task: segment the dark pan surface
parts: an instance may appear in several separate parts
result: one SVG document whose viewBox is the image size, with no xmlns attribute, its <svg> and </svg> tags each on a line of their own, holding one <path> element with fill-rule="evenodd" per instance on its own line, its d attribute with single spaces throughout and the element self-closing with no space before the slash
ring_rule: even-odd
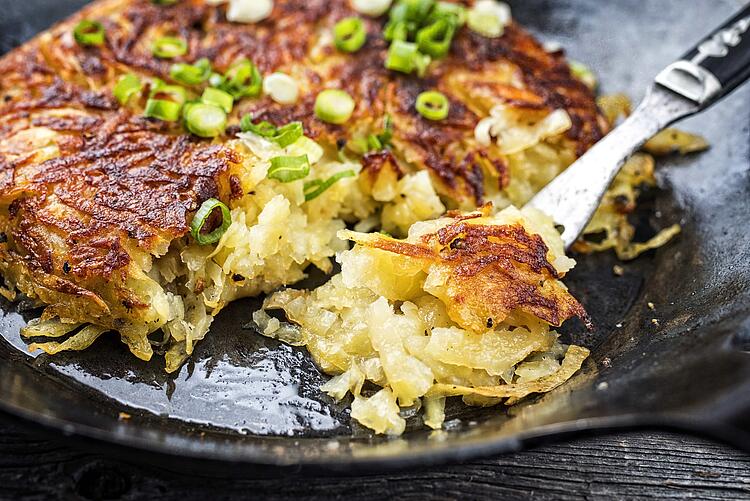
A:
<svg viewBox="0 0 750 501">
<path fill-rule="evenodd" d="M 398 439 L 375 437 L 349 422 L 346 406 L 335 404 L 317 389 L 324 378 L 304 352 L 271 341 L 243 328 L 258 302 L 239 302 L 223 312 L 192 360 L 175 377 L 163 374 L 160 359 L 146 364 L 131 358 L 114 337 L 102 339 L 86 353 L 31 357 L 17 334 L 21 324 L 34 313 L 18 311 L 24 306 L 4 304 L 0 323 L 0 409 L 46 427 L 134 448 L 194 458 L 275 465 L 302 464 L 348 471 L 352 464 L 385 469 L 410 464 L 425 464 L 517 449 L 529 440 L 591 429 L 647 425 L 679 427 L 712 434 L 750 450 L 750 237 L 746 228 L 750 195 L 750 87 L 743 88 L 710 111 L 682 126 L 704 134 L 714 147 L 708 152 L 695 157 L 670 159 L 660 163 L 660 189 L 647 195 L 640 218 L 643 235 L 680 220 L 685 230 L 676 242 L 626 265 L 623 278 L 613 275 L 614 256 L 605 254 L 582 258 L 567 282 L 593 316 L 598 329 L 585 335 L 581 325 L 570 324 L 566 336 L 593 349 L 593 356 L 581 372 L 563 388 L 505 412 L 502 408 L 479 409 L 451 406 L 445 432 L 427 432 L 416 419 L 410 420 L 410 431 Z M 590 64 L 602 78 L 605 92 L 628 92 L 636 99 L 656 72 L 746 2 L 738 0 L 618 0 L 529 0 L 512 2 L 515 16 L 544 40 L 561 42 L 573 58 Z M 7 50 L 81 6 L 84 1 L 0 0 L 0 52 Z M 130 421 L 117 420 L 121 410 L 132 414 Z"/>
</svg>

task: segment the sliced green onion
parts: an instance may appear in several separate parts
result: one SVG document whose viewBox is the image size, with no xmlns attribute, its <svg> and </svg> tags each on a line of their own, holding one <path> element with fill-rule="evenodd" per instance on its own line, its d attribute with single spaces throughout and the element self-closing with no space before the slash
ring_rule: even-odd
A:
<svg viewBox="0 0 750 501">
<path fill-rule="evenodd" d="M 197 104 L 201 104 L 201 101 L 198 99 L 194 99 L 196 100 L 191 100 L 184 103 L 182 107 L 182 116 L 183 120 L 185 120 L 192 107 Z"/>
<path fill-rule="evenodd" d="M 443 1 L 438 1 L 430 13 L 426 21 L 428 23 L 433 23 L 439 19 L 447 18 L 454 23 L 456 27 L 460 27 L 464 25 L 466 21 L 466 10 L 462 5 Z"/>
<path fill-rule="evenodd" d="M 404 9 L 401 11 L 396 13 L 397 16 L 402 16 L 405 20 L 414 22 L 420 24 L 425 19 L 432 9 L 435 4 L 435 0 L 401 0 L 395 8 Z"/>
<path fill-rule="evenodd" d="M 386 41 L 391 42 L 397 40 L 407 41 L 409 34 L 409 24 L 405 21 L 402 20 L 398 21 L 391 21 L 387 23 L 384 29 L 384 37 Z"/>
<path fill-rule="evenodd" d="M 281 147 L 284 148 L 294 143 L 302 137 L 304 133 L 302 122 L 292 122 L 278 129 L 276 134 L 271 139 Z"/>
<path fill-rule="evenodd" d="M 434 58 L 441 58 L 448 54 L 455 31 L 455 26 L 451 21 L 446 18 L 436 20 L 433 24 L 420 29 L 416 36 L 416 41 L 419 51 Z"/>
<path fill-rule="evenodd" d="M 391 6 L 392 0 L 352 0 L 352 7 L 359 13 L 372 17 L 378 17 L 386 13 Z"/>
<path fill-rule="evenodd" d="M 503 35 L 505 28 L 511 21 L 511 13 L 510 8 L 507 4 L 493 0 L 478 0 L 472 9 L 468 11 L 467 18 L 467 24 L 469 28 L 483 36 L 490 38 L 496 38 Z"/>
<path fill-rule="evenodd" d="M 191 223 L 191 233 L 196 241 L 201 245 L 212 244 L 218 242 L 230 226 L 232 222 L 230 210 L 225 204 L 218 200 L 212 198 L 205 201 L 197 211 Z M 221 224 L 218 224 L 219 217 L 221 217 Z"/>
<path fill-rule="evenodd" d="M 173 64 L 170 69 L 170 74 L 171 78 L 185 85 L 197 85 L 207 80 L 211 74 L 211 66 L 210 61 L 206 58 L 202 58 L 194 64 L 180 63 Z"/>
<path fill-rule="evenodd" d="M 367 140 L 369 151 L 379 151 L 383 149 L 383 145 L 379 138 L 375 134 L 371 134 L 367 136 Z"/>
<path fill-rule="evenodd" d="M 234 103 L 234 99 L 231 94 L 221 90 L 209 87 L 204 90 L 201 99 L 204 103 L 216 105 L 222 109 L 227 113 L 231 113 Z"/>
<path fill-rule="evenodd" d="M 104 44 L 105 40 L 105 29 L 101 22 L 85 19 L 78 23 L 75 27 L 73 32 L 74 38 L 80 45 L 89 46 L 99 46 Z"/>
<path fill-rule="evenodd" d="M 126 105 L 130 100 L 134 96 L 140 92 L 143 86 L 141 80 L 137 75 L 132 73 L 121 76 L 113 90 L 113 93 L 115 97 L 121 105 Z"/>
<path fill-rule="evenodd" d="M 242 59 L 231 67 L 224 76 L 224 82 L 217 86 L 232 95 L 235 99 L 239 99 L 243 97 L 256 97 L 261 94 L 263 80 L 259 71 L 255 65 L 250 61 L 246 59 Z"/>
<path fill-rule="evenodd" d="M 152 44 L 151 49 L 152 54 L 157 57 L 167 59 L 181 56 L 187 53 L 188 49 L 188 45 L 186 41 L 178 37 L 167 36 L 156 39 Z"/>
<path fill-rule="evenodd" d="M 295 103 L 298 99 L 299 95 L 299 85 L 297 81 L 289 75 L 281 72 L 275 72 L 264 78 L 262 87 L 264 94 L 268 95 L 276 102 L 280 104 L 290 105 Z"/>
<path fill-rule="evenodd" d="M 355 102 L 348 93 L 342 90 L 333 89 L 329 89 L 321 92 L 316 99 L 314 109 L 315 115 L 321 120 L 328 123 L 340 125 L 348 121 L 351 117 L 355 108 Z"/>
<path fill-rule="evenodd" d="M 144 113 L 145 117 L 154 118 L 165 121 L 173 122 L 179 120 L 182 104 L 169 100 L 149 98 L 147 101 Z"/>
<path fill-rule="evenodd" d="M 150 98 L 169 100 L 183 105 L 187 99 L 187 92 L 183 87 L 175 85 L 168 85 L 157 79 L 152 86 L 152 89 L 149 95 Z"/>
<path fill-rule="evenodd" d="M 242 132 L 251 132 L 276 143 L 281 147 L 284 148 L 294 143 L 302 137 L 304 133 L 303 124 L 300 122 L 292 122 L 280 128 L 278 128 L 272 124 L 266 121 L 259 122 L 258 124 L 253 123 L 251 115 L 245 115 L 241 120 L 240 125 Z"/>
<path fill-rule="evenodd" d="M 242 117 L 240 125 L 242 132 L 250 132 L 263 137 L 271 137 L 275 135 L 278 130 L 276 126 L 267 121 L 263 121 L 257 124 L 253 123 L 253 116 L 249 114 Z"/>
<path fill-rule="evenodd" d="M 334 38 L 334 44 L 338 50 L 351 53 L 358 51 L 366 43 L 367 35 L 364 23 L 359 17 L 349 17 L 340 21 L 335 25 L 333 30 Z"/>
<path fill-rule="evenodd" d="M 416 110 L 424 117 L 430 120 L 436 121 L 445 119 L 448 115 L 450 110 L 450 104 L 448 98 L 442 93 L 435 91 L 427 91 L 420 94 L 416 101 Z"/>
<path fill-rule="evenodd" d="M 342 171 L 335 174 L 324 181 L 320 180 L 313 180 L 304 184 L 305 201 L 310 201 L 316 198 L 329 189 L 329 188 L 342 179 L 356 176 L 355 172 L 351 170 L 345 170 L 347 171 Z"/>
<path fill-rule="evenodd" d="M 212 87 L 220 88 L 226 83 L 226 78 L 222 75 L 213 71 L 208 78 L 208 84 Z"/>
<path fill-rule="evenodd" d="M 419 76 L 423 76 L 431 61 L 431 57 L 420 53 L 416 44 L 399 40 L 394 40 L 389 49 L 385 64 L 385 68 L 409 74 L 416 71 Z"/>
<path fill-rule="evenodd" d="M 310 173 L 310 165 L 307 154 L 300 156 L 282 156 L 271 158 L 271 165 L 266 176 L 270 179 L 274 179 L 284 183 L 290 182 L 305 178 Z"/>
<path fill-rule="evenodd" d="M 167 6 L 176 4 L 179 0 L 152 0 L 152 3 L 159 5 Z"/>
<path fill-rule="evenodd" d="M 213 104 L 201 103 L 191 103 L 185 115 L 185 125 L 188 131 L 200 137 L 207 138 L 212 138 L 223 134 L 226 128 L 227 120 L 227 114 L 222 108 Z"/>
</svg>

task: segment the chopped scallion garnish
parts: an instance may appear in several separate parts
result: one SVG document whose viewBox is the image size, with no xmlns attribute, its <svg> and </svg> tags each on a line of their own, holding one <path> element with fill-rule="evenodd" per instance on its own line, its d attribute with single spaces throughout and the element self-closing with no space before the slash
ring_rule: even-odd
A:
<svg viewBox="0 0 750 501">
<path fill-rule="evenodd" d="M 165 121 L 172 122 L 179 120 L 182 104 L 170 100 L 150 98 L 147 101 L 144 113 L 145 116 L 149 118 L 154 118 Z"/>
<path fill-rule="evenodd" d="M 201 97 L 202 102 L 218 106 L 227 113 L 231 113 L 234 103 L 234 99 L 232 95 L 222 90 L 209 87 L 205 89 Z"/>
<path fill-rule="evenodd" d="M 310 166 L 307 154 L 299 156 L 281 156 L 272 158 L 270 167 L 267 174 L 267 178 L 277 180 L 283 183 L 287 183 L 305 178 L 310 173 Z"/>
<path fill-rule="evenodd" d="M 175 58 L 186 54 L 188 50 L 188 45 L 185 40 L 177 37 L 170 36 L 167 36 L 156 39 L 151 46 L 151 51 L 154 56 L 165 59 Z"/>
<path fill-rule="evenodd" d="M 315 180 L 304 183 L 304 192 L 306 201 L 313 200 L 329 189 L 329 188 L 342 179 L 356 176 L 355 172 L 351 170 L 345 170 L 337 173 L 325 180 Z"/>
<path fill-rule="evenodd" d="M 299 84 L 294 78 L 287 74 L 280 72 L 275 72 L 263 79 L 263 93 L 271 97 L 276 102 L 280 104 L 290 105 L 295 103 L 299 96 Z"/>
<path fill-rule="evenodd" d="M 231 217 L 231 213 L 228 207 L 220 201 L 212 198 L 205 201 L 197 211 L 191 223 L 191 233 L 196 241 L 201 245 L 212 244 L 218 242 L 230 226 L 232 221 Z"/>
<path fill-rule="evenodd" d="M 447 18 L 440 18 L 430 25 L 423 28 L 417 33 L 416 38 L 418 49 L 423 53 L 435 58 L 443 58 L 449 51 L 456 28 L 452 21 Z"/>
<path fill-rule="evenodd" d="M 466 21 L 466 9 L 462 5 L 443 1 L 438 1 L 430 13 L 426 20 L 427 23 L 433 23 L 439 19 L 447 18 L 454 23 L 456 27 L 460 27 L 464 25 Z"/>
<path fill-rule="evenodd" d="M 170 74 L 171 78 L 185 85 L 197 85 L 206 81 L 211 76 L 211 66 L 210 61 L 206 58 L 202 58 L 194 64 L 180 63 L 173 64 L 170 69 Z"/>
<path fill-rule="evenodd" d="M 152 84 L 152 88 L 149 97 L 152 98 L 170 100 L 179 104 L 184 104 L 187 99 L 187 92 L 183 87 L 176 85 L 166 85 L 162 80 L 157 80 Z"/>
<path fill-rule="evenodd" d="M 435 91 L 428 91 L 420 94 L 416 101 L 416 110 L 424 117 L 430 120 L 436 121 L 445 119 L 448 115 L 450 110 L 450 104 L 448 98 L 442 93 Z"/>
<path fill-rule="evenodd" d="M 136 74 L 131 73 L 121 76 L 113 90 L 113 93 L 115 97 L 121 105 L 126 105 L 130 100 L 134 96 L 140 92 L 143 86 L 139 77 Z"/>
<path fill-rule="evenodd" d="M 188 108 L 185 114 L 185 127 L 192 133 L 200 137 L 207 138 L 211 138 L 219 136 L 225 131 L 227 122 L 227 114 L 222 108 L 216 105 L 202 102 L 200 103 L 191 103 Z"/>
<path fill-rule="evenodd" d="M 338 22 L 335 26 L 333 31 L 334 35 L 334 44 L 338 50 L 351 53 L 358 51 L 365 43 L 367 38 L 367 34 L 363 20 L 357 17 L 348 17 Z"/>
<path fill-rule="evenodd" d="M 386 24 L 384 31 L 384 37 L 386 41 L 391 42 L 396 40 L 407 41 L 409 34 L 409 24 L 405 21 L 391 21 Z"/>
<path fill-rule="evenodd" d="M 416 71 L 419 76 L 423 76 L 431 60 L 430 56 L 420 53 L 416 44 L 399 40 L 394 40 L 389 49 L 385 64 L 385 68 L 409 74 Z"/>
<path fill-rule="evenodd" d="M 240 124 L 242 132 L 251 132 L 257 135 L 265 138 L 276 143 L 281 147 L 284 148 L 294 143 L 302 137 L 304 133 L 302 122 L 292 122 L 280 128 L 278 128 L 265 120 L 256 124 L 252 122 L 252 115 L 245 115 L 242 119 Z"/>
<path fill-rule="evenodd" d="M 97 21 L 85 19 L 78 23 L 75 27 L 73 33 L 74 38 L 79 45 L 90 46 L 99 46 L 104 44 L 105 40 L 105 30 L 103 24 Z"/>
<path fill-rule="evenodd" d="M 334 89 L 329 89 L 321 92 L 316 98 L 314 110 L 316 116 L 321 120 L 328 123 L 340 125 L 348 121 L 351 117 L 356 106 L 354 101 L 348 93 L 342 90 Z"/>
<path fill-rule="evenodd" d="M 223 77 L 223 82 L 219 83 L 218 87 L 232 95 L 235 99 L 239 99 L 243 97 L 256 97 L 261 94 L 263 80 L 259 71 L 255 65 L 250 61 L 246 59 L 242 59 L 236 63 L 227 71 Z M 211 80 L 215 80 L 212 75 Z"/>
<path fill-rule="evenodd" d="M 361 14 L 373 17 L 378 17 L 387 12 L 391 5 L 392 0 L 352 0 L 352 7 Z"/>
<path fill-rule="evenodd" d="M 468 12 L 467 17 L 467 24 L 470 29 L 485 37 L 492 38 L 496 38 L 502 36 L 506 27 L 511 21 L 511 13 L 510 8 L 506 3 L 493 0 L 478 0 Z"/>
</svg>

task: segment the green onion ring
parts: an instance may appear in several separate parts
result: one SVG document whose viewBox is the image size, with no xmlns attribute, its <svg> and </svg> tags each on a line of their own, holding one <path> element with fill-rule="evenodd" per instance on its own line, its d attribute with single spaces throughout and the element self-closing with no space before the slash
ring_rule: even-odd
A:
<svg viewBox="0 0 750 501">
<path fill-rule="evenodd" d="M 301 122 L 292 122 L 278 129 L 276 134 L 270 139 L 275 142 L 282 148 L 284 148 L 294 143 L 303 136 L 304 132 L 303 126 Z"/>
<path fill-rule="evenodd" d="M 328 89 L 319 93 L 316 99 L 314 109 L 315 115 L 321 120 L 328 123 L 339 125 L 343 124 L 350 119 L 356 106 L 355 102 L 349 94 L 343 90 L 333 89 Z"/>
<path fill-rule="evenodd" d="M 132 97 L 139 93 L 142 89 L 143 85 L 139 77 L 136 74 L 131 73 L 121 76 L 113 90 L 113 94 L 120 104 L 124 106 L 129 102 Z"/>
<path fill-rule="evenodd" d="M 244 97 L 255 97 L 259 96 L 262 90 L 262 77 L 256 66 L 250 61 L 245 58 L 236 63 L 227 71 L 223 77 L 224 81 L 217 86 L 230 94 L 236 99 Z"/>
<path fill-rule="evenodd" d="M 326 191 L 341 179 L 357 176 L 355 172 L 351 170 L 345 170 L 347 171 L 342 171 L 335 174 L 324 181 L 320 180 L 315 180 L 307 182 L 304 185 L 305 200 L 310 201 L 316 198 Z"/>
<path fill-rule="evenodd" d="M 244 132 L 251 132 L 262 137 L 269 138 L 274 136 L 277 134 L 278 128 L 269 122 L 263 121 L 257 124 L 253 123 L 253 119 L 252 115 L 248 114 L 243 116 L 240 123 L 241 131 Z"/>
<path fill-rule="evenodd" d="M 105 30 L 103 24 L 97 21 L 85 19 L 78 23 L 75 27 L 73 33 L 74 38 L 78 44 L 85 46 L 102 46 L 105 42 Z"/>
<path fill-rule="evenodd" d="M 427 91 L 421 93 L 416 100 L 416 110 L 425 118 L 435 121 L 447 118 L 450 110 L 450 104 L 448 98 L 442 93 L 435 91 Z"/>
<path fill-rule="evenodd" d="M 385 67 L 389 69 L 405 73 L 411 73 L 416 70 L 419 76 L 423 76 L 431 60 L 430 56 L 426 55 L 420 53 L 416 44 L 399 40 L 394 40 L 389 49 L 385 63 Z"/>
<path fill-rule="evenodd" d="M 389 21 L 385 26 L 383 34 L 386 41 L 391 42 L 397 40 L 406 41 L 409 35 L 409 24 L 405 21 Z"/>
<path fill-rule="evenodd" d="M 152 4 L 153 3 L 157 5 L 168 6 L 176 4 L 179 0 L 152 0 Z"/>
<path fill-rule="evenodd" d="M 435 0 L 403 0 L 399 3 L 406 6 L 404 14 L 406 19 L 417 23 L 421 23 L 425 19 L 432 9 L 435 4 Z"/>
<path fill-rule="evenodd" d="M 227 115 L 223 108 L 216 105 L 202 102 L 200 103 L 191 103 L 185 115 L 185 125 L 188 131 L 202 138 L 214 138 L 224 133 L 227 123 Z"/>
<path fill-rule="evenodd" d="M 154 56 L 159 58 L 168 59 L 185 55 L 188 51 L 188 45 L 186 41 L 178 37 L 167 36 L 156 39 L 151 46 L 151 51 Z"/>
<path fill-rule="evenodd" d="M 184 104 L 187 99 L 187 92 L 183 87 L 175 85 L 168 85 L 157 79 L 152 85 L 152 89 L 148 97 L 150 98 L 170 100 L 179 104 Z"/>
<path fill-rule="evenodd" d="M 430 13 L 426 20 L 426 24 L 431 24 L 440 19 L 448 18 L 456 27 L 460 27 L 465 24 L 467 15 L 466 8 L 461 5 L 443 1 L 439 1 L 435 6 Z"/>
<path fill-rule="evenodd" d="M 271 165 L 266 176 L 270 179 L 274 179 L 284 183 L 290 182 L 305 178 L 309 174 L 310 170 L 309 160 L 307 155 L 297 156 L 282 156 L 271 158 Z"/>
<path fill-rule="evenodd" d="M 215 105 L 223 109 L 225 113 L 231 113 L 234 103 L 234 99 L 232 95 L 222 90 L 208 87 L 204 91 L 201 98 L 202 102 Z"/>
<path fill-rule="evenodd" d="M 210 61 L 206 58 L 202 58 L 193 64 L 181 63 L 176 63 L 171 66 L 170 73 L 171 78 L 185 85 L 197 85 L 202 83 L 210 78 L 211 72 L 211 66 Z"/>
<path fill-rule="evenodd" d="M 267 121 L 263 121 L 257 124 L 253 123 L 251 115 L 245 115 L 241 120 L 240 125 L 242 132 L 251 132 L 276 143 L 282 148 L 284 148 L 294 143 L 304 135 L 304 129 L 302 122 L 292 122 L 282 127 L 278 128 Z"/>
<path fill-rule="evenodd" d="M 432 24 L 421 29 L 416 36 L 416 41 L 419 51 L 434 58 L 441 58 L 448 54 L 455 31 L 455 27 L 453 23 L 445 18 L 437 20 Z"/>
<path fill-rule="evenodd" d="M 205 201 L 197 211 L 191 223 L 190 230 L 195 240 L 201 245 L 212 244 L 218 242 L 232 223 L 231 214 L 229 208 L 223 203 L 216 199 L 212 198 Z M 219 210 L 222 218 L 221 224 L 208 233 L 204 233 L 203 229 L 207 223 L 210 223 L 217 209 Z"/>
<path fill-rule="evenodd" d="M 169 100 L 151 98 L 147 100 L 144 116 L 170 122 L 179 120 L 182 104 Z"/>
<path fill-rule="evenodd" d="M 343 52 L 353 53 L 359 50 L 365 44 L 367 37 L 367 32 L 363 20 L 357 17 L 349 17 L 340 21 L 335 25 L 333 30 L 334 36 L 334 43 L 337 49 Z"/>
</svg>

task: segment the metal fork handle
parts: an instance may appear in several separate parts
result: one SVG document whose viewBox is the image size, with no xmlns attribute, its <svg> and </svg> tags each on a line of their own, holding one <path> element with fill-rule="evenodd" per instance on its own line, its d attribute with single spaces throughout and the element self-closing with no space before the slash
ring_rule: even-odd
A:
<svg viewBox="0 0 750 501">
<path fill-rule="evenodd" d="M 750 3 L 748 5 L 683 57 L 663 70 L 649 90 L 646 97 L 633 114 L 536 195 L 527 205 L 539 209 L 553 217 L 564 228 L 562 235 L 566 248 L 573 244 L 586 227 L 614 178 L 628 158 L 655 134 L 676 121 L 702 111 L 730 93 L 750 77 Z"/>
<path fill-rule="evenodd" d="M 677 120 L 696 113 L 701 110 L 700 106 L 656 84 L 649 91 L 646 97 L 636 110 L 623 123 L 595 145 L 583 156 L 538 193 L 527 205 L 538 209 L 552 216 L 556 223 L 563 227 L 562 238 L 566 248 L 572 245 L 583 231 L 599 205 L 609 186 L 628 158 L 655 134 Z"/>
</svg>

